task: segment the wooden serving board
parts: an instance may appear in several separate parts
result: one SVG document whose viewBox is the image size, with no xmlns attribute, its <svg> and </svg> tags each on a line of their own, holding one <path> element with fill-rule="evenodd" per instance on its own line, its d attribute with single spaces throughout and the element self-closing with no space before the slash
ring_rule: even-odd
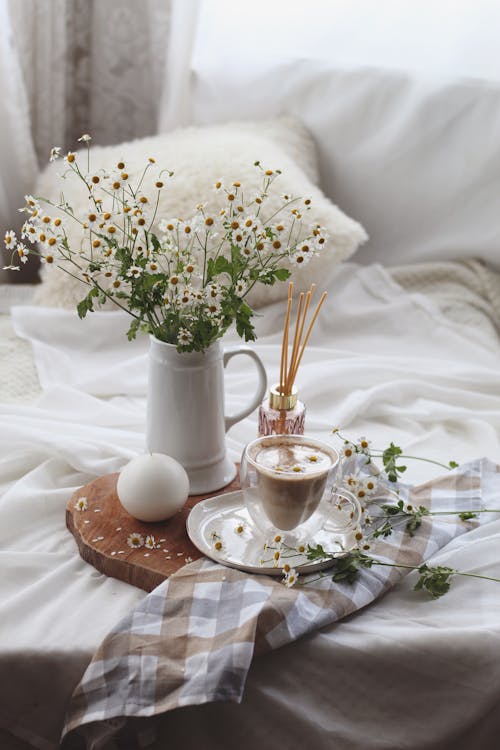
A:
<svg viewBox="0 0 500 750">
<path fill-rule="evenodd" d="M 190 496 L 183 508 L 167 521 L 155 523 L 144 523 L 133 518 L 120 504 L 116 491 L 118 472 L 101 477 L 78 489 L 68 501 L 66 509 L 66 525 L 75 538 L 82 558 L 104 574 L 127 582 L 149 592 L 184 565 L 203 556 L 187 537 L 186 520 L 192 507 L 203 499 L 240 489 L 238 475 L 232 483 L 220 490 L 206 495 Z M 149 541 L 151 548 L 144 544 L 138 548 L 132 548 L 127 541 L 132 533 L 138 533 L 145 542 Z M 84 497 L 87 502 L 87 510 L 77 510 L 77 501 Z"/>
</svg>

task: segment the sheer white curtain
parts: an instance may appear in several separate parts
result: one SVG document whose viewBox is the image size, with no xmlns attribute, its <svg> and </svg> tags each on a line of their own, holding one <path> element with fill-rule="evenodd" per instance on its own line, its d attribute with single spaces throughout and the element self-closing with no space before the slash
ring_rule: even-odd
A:
<svg viewBox="0 0 500 750">
<path fill-rule="evenodd" d="M 166 71 L 159 115 L 159 132 L 165 132 L 189 123 L 191 118 L 191 66 L 200 15 L 203 5 L 203 0 L 171 0 L 170 28 L 167 47 Z"/>
<path fill-rule="evenodd" d="M 0 239 L 2 250 L 4 233 L 10 226 L 19 224 L 19 215 L 15 209 L 23 203 L 23 195 L 28 192 L 36 176 L 37 164 L 30 129 L 29 109 L 12 31 L 7 0 L 0 0 L 0 177 Z M 0 271 L 3 280 L 6 275 Z M 2 262 L 6 256 L 2 253 Z M 0 269 L 5 264 L 1 262 Z"/>
<path fill-rule="evenodd" d="M 500 47 L 498 43 L 500 4 L 497 0 L 378 0 L 316 0 L 312 3 L 293 0 L 173 0 L 167 73 L 160 117 L 160 129 L 165 131 L 180 125 L 235 119 L 272 116 L 281 110 L 289 86 L 291 65 L 311 61 L 325 61 L 340 68 L 372 67 L 390 71 L 418 72 L 420 78 L 447 78 L 478 79 L 498 82 L 500 78 Z M 270 95 L 266 96 L 266 78 L 281 71 L 283 76 Z"/>
</svg>

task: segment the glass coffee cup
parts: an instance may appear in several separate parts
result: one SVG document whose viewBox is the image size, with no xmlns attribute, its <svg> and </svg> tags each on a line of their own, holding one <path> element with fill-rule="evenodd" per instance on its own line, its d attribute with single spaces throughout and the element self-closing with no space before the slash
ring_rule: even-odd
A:
<svg viewBox="0 0 500 750">
<path fill-rule="evenodd" d="M 359 504 L 354 496 L 342 496 L 342 505 L 349 503 L 352 507 L 348 515 L 344 512 L 337 517 L 329 512 L 330 508 L 336 506 L 335 480 L 340 457 L 336 450 L 328 444 L 305 435 L 273 435 L 258 438 L 247 445 L 243 452 L 240 471 L 240 481 L 248 513 L 259 529 L 267 533 L 272 529 L 287 532 L 303 531 L 308 534 L 313 533 L 328 520 L 328 528 L 339 533 L 354 527 L 362 514 Z M 323 499 L 328 500 L 328 518 L 317 511 Z"/>
</svg>

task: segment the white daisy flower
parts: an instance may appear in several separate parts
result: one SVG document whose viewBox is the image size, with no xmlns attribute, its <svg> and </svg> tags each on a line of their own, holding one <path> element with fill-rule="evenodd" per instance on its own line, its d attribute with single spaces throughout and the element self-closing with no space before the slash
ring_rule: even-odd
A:
<svg viewBox="0 0 500 750">
<path fill-rule="evenodd" d="M 363 484 L 361 483 L 359 487 L 356 489 L 355 493 L 357 498 L 362 501 L 366 498 L 367 494 L 366 490 Z"/>
<path fill-rule="evenodd" d="M 85 176 L 85 181 L 90 187 L 94 187 L 98 185 L 102 184 L 105 175 L 103 170 L 92 173 Z"/>
<path fill-rule="evenodd" d="M 366 454 L 370 453 L 369 452 L 370 441 L 366 437 L 362 436 L 358 440 L 357 444 L 360 452 Z"/>
<path fill-rule="evenodd" d="M 297 582 L 299 576 L 298 575 L 296 571 L 292 568 L 285 576 L 284 581 L 283 580 L 284 584 L 287 588 L 290 588 L 294 586 Z"/>
<path fill-rule="evenodd" d="M 242 229 L 238 229 L 231 232 L 231 240 L 232 244 L 236 245 L 240 245 L 244 243 L 246 238 L 246 236 L 243 230 Z"/>
<path fill-rule="evenodd" d="M 64 157 L 64 161 L 65 161 L 70 164 L 74 163 L 76 159 L 76 153 L 74 152 L 69 151 Z"/>
<path fill-rule="evenodd" d="M 187 307 L 192 303 L 194 295 L 193 296 L 193 291 L 189 286 L 185 286 L 180 291 L 177 298 L 177 301 L 181 307 Z"/>
<path fill-rule="evenodd" d="M 53 265 L 55 262 L 54 254 L 53 256 L 51 253 L 46 253 L 45 255 L 41 255 L 40 258 L 40 262 L 45 265 Z"/>
<path fill-rule="evenodd" d="M 281 548 L 279 548 L 274 551 L 272 559 L 273 559 L 273 567 L 279 567 L 281 562 L 281 557 L 282 553 Z"/>
<path fill-rule="evenodd" d="M 37 242 L 37 228 L 33 221 L 28 221 L 23 224 L 21 232 L 21 237 L 28 240 L 32 243 Z"/>
<path fill-rule="evenodd" d="M 354 537 L 355 543 L 358 549 L 362 548 L 367 542 L 361 529 L 357 528 L 354 533 Z"/>
<path fill-rule="evenodd" d="M 146 548 L 151 549 L 155 549 L 156 545 L 155 537 L 152 535 L 147 535 L 144 544 Z"/>
<path fill-rule="evenodd" d="M 53 147 L 50 152 L 50 154 L 49 161 L 52 162 L 59 158 L 62 150 L 61 147 Z"/>
<path fill-rule="evenodd" d="M 363 486 L 367 494 L 370 495 L 376 492 L 378 488 L 376 480 L 372 477 L 367 477 L 363 482 Z"/>
<path fill-rule="evenodd" d="M 350 458 L 355 455 L 355 447 L 352 443 L 348 442 L 347 441 L 344 445 L 341 453 L 342 457 L 346 458 Z"/>
<path fill-rule="evenodd" d="M 191 343 L 193 339 L 193 337 L 190 331 L 185 328 L 180 328 L 178 335 L 178 343 L 185 346 Z"/>
<path fill-rule="evenodd" d="M 219 303 L 216 301 L 209 301 L 206 306 L 206 312 L 209 318 L 215 318 L 217 317 L 219 313 L 221 308 Z"/>
<path fill-rule="evenodd" d="M 150 273 L 154 274 L 161 273 L 161 269 L 158 264 L 154 261 L 150 261 L 146 266 L 146 270 Z"/>
<path fill-rule="evenodd" d="M 213 538 L 212 547 L 214 551 L 219 552 L 223 551 L 224 546 L 222 540 L 218 536 Z"/>
<path fill-rule="evenodd" d="M 236 283 L 235 288 L 234 290 L 236 295 L 240 297 L 242 296 L 246 293 L 248 284 L 241 280 Z"/>
<path fill-rule="evenodd" d="M 36 198 L 29 194 L 28 194 L 24 196 L 24 198 L 26 203 L 26 207 L 27 207 L 29 211 L 37 210 L 38 212 L 40 209 L 40 204 L 37 200 Z"/>
<path fill-rule="evenodd" d="M 248 214 L 242 218 L 242 223 L 246 230 L 253 233 L 263 232 L 263 228 L 261 220 L 254 214 Z"/>
<path fill-rule="evenodd" d="M 211 283 L 206 287 L 205 294 L 207 298 L 213 301 L 217 301 L 221 298 L 223 290 L 219 284 L 215 283 Z"/>
<path fill-rule="evenodd" d="M 245 530 L 245 524 L 241 522 L 237 524 L 234 530 L 235 532 L 238 536 L 242 536 Z"/>
<path fill-rule="evenodd" d="M 46 247 L 48 246 L 48 242 L 51 237 L 44 231 L 46 230 L 39 230 L 38 232 L 37 239 L 38 243 Z"/>
<path fill-rule="evenodd" d="M 76 502 L 74 506 L 74 508 L 78 511 L 84 511 L 88 509 L 88 505 L 87 498 L 85 497 L 79 497 Z"/>
<path fill-rule="evenodd" d="M 319 250 L 323 250 L 326 245 L 327 241 L 327 237 L 324 235 L 320 235 L 315 237 L 314 244 L 318 251 Z"/>
<path fill-rule="evenodd" d="M 126 277 L 131 278 L 137 278 L 142 274 L 144 269 L 138 266 L 134 265 L 130 266 L 126 273 Z"/>
<path fill-rule="evenodd" d="M 306 265 L 310 258 L 306 255 L 300 252 L 301 251 L 296 251 L 289 256 L 289 260 L 293 265 L 300 266 Z"/>
<path fill-rule="evenodd" d="M 344 481 L 346 485 L 350 488 L 354 488 L 358 486 L 359 482 L 359 478 L 357 475 L 353 474 L 349 474 L 345 476 Z"/>
<path fill-rule="evenodd" d="M 148 222 L 148 218 L 146 214 L 141 210 L 137 209 L 130 217 L 130 222 L 132 226 L 132 233 L 138 233 L 133 231 L 139 229 L 146 229 Z"/>
<path fill-rule="evenodd" d="M 28 261 L 29 250 L 23 243 L 19 243 L 16 248 L 16 250 L 21 262 L 24 264 Z"/>
<path fill-rule="evenodd" d="M 179 223 L 177 219 L 162 219 L 159 223 L 159 229 L 162 233 L 173 232 L 175 231 Z"/>
<path fill-rule="evenodd" d="M 308 242 L 304 242 L 299 245 L 298 250 L 303 256 L 309 258 L 313 256 L 316 252 L 315 248 L 309 243 Z"/>
<path fill-rule="evenodd" d="M 87 143 L 91 141 L 92 139 L 90 135 L 86 133 L 85 132 L 79 139 L 78 137 L 78 142 L 82 142 Z"/>
<path fill-rule="evenodd" d="M 219 192 L 224 189 L 224 185 L 222 179 L 218 179 L 214 184 L 213 188 L 215 192 Z"/>
<path fill-rule="evenodd" d="M 122 177 L 122 173 L 112 173 L 109 178 L 108 185 L 109 189 L 115 192 L 119 190 L 124 186 L 126 181 Z"/>
<path fill-rule="evenodd" d="M 127 537 L 127 542 L 128 546 L 134 549 L 141 548 L 144 544 L 144 539 L 141 534 L 137 532 L 133 532 Z"/>
<path fill-rule="evenodd" d="M 256 251 L 256 247 L 252 244 L 254 243 L 246 243 L 244 247 L 242 248 L 241 249 L 243 254 L 247 257 L 251 257 Z"/>
<path fill-rule="evenodd" d="M 287 223 L 281 221 L 272 227 L 272 231 L 279 236 L 282 236 L 289 228 Z"/>
<path fill-rule="evenodd" d="M 6 247 L 6 249 L 14 249 L 15 246 L 17 241 L 16 234 L 12 231 L 8 230 L 5 234 L 4 238 L 4 242 Z"/>
</svg>

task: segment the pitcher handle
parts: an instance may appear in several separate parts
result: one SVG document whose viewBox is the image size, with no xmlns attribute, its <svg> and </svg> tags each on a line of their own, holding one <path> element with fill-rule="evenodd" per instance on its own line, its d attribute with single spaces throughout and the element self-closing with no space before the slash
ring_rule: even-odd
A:
<svg viewBox="0 0 500 750">
<path fill-rule="evenodd" d="M 267 378 L 265 369 L 261 360 L 257 354 L 251 347 L 244 345 L 238 345 L 233 347 L 229 347 L 224 350 L 223 357 L 224 368 L 232 357 L 239 354 L 245 354 L 253 359 L 256 365 L 258 377 L 257 391 L 254 396 L 249 405 L 234 415 L 225 416 L 225 430 L 228 431 L 230 427 L 250 414 L 262 401 L 265 395 L 267 388 Z"/>
</svg>

